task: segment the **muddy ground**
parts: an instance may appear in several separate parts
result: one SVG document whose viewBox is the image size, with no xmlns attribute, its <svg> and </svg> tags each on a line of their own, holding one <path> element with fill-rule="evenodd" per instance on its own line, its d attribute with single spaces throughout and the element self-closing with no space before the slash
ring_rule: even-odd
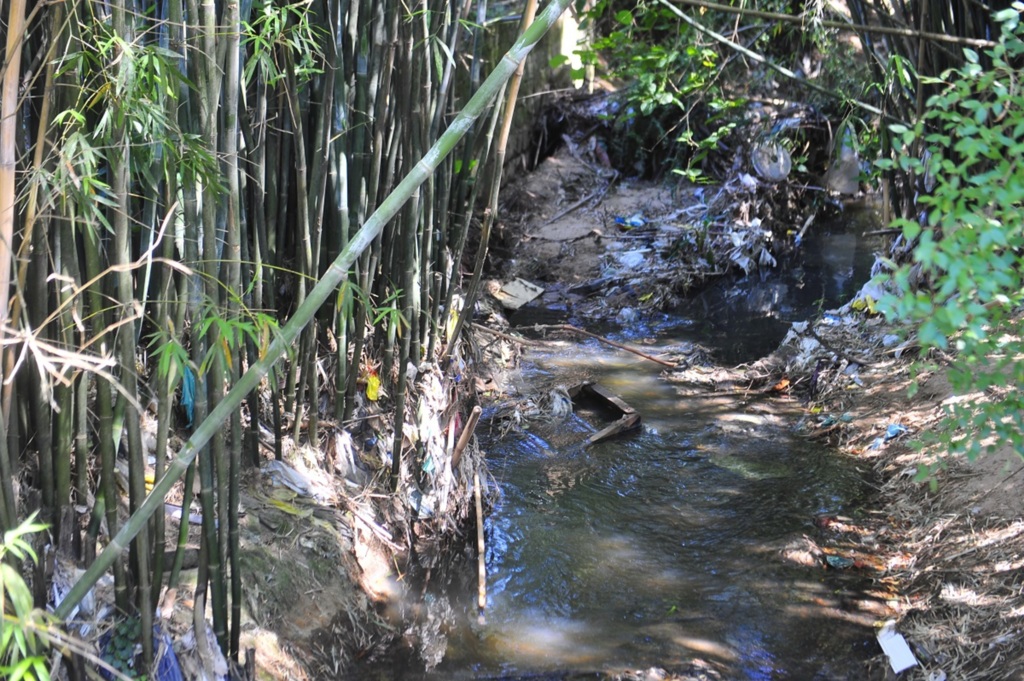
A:
<svg viewBox="0 0 1024 681">
<path fill-rule="evenodd" d="M 854 456 L 872 472 L 868 482 L 874 490 L 855 517 L 819 517 L 803 542 L 782 549 L 781 558 L 864 572 L 888 608 L 875 614 L 879 624 L 890 619 L 907 640 L 919 664 L 898 675 L 906 679 L 1024 679 L 1024 496 L 1020 491 L 1024 464 L 1008 444 L 974 462 L 944 459 L 936 448 L 919 448 L 914 442 L 939 422 L 945 404 L 968 396 L 954 396 L 941 368 L 917 377 L 920 388 L 909 398 L 912 362 L 918 355 L 912 332 L 870 313 L 865 291 L 842 308 L 796 325 L 775 353 L 746 367 L 710 369 L 698 366 L 664 371 L 665 378 L 690 390 L 725 389 L 768 392 L 776 400 L 799 401 L 807 415 L 797 426 L 806 437 L 832 442 L 838 454 Z M 490 282 L 490 291 L 508 303 L 500 288 L 518 276 L 545 289 L 532 305 L 550 310 L 550 322 L 597 327 L 609 324 L 627 325 L 645 310 L 665 307 L 714 276 L 743 269 L 740 257 L 760 258 L 760 266 L 771 266 L 771 247 L 761 254 L 756 240 L 735 235 L 756 220 L 757 195 L 768 188 L 734 180 L 714 189 L 624 179 L 607 171 L 593 144 L 563 149 L 507 192 L 509 212 L 521 219 L 505 221 L 505 248 L 494 257 L 501 277 Z M 865 671 L 865 679 L 896 678 L 880 647 Z M 698 248 L 700 223 L 711 246 L 704 262 Z M 941 465 L 923 482 L 919 471 L 941 461 Z M 689 248 L 690 257 L 680 257 L 680 248 Z M 734 204 L 723 212 L 722 199 Z"/>
</svg>

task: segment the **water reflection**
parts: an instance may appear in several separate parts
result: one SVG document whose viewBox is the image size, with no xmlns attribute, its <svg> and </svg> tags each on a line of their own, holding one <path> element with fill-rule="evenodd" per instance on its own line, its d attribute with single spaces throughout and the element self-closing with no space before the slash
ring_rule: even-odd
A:
<svg viewBox="0 0 1024 681">
<path fill-rule="evenodd" d="M 688 321 L 704 343 L 715 349 L 716 358 L 724 364 L 733 365 L 752 360 L 769 353 L 778 345 L 792 322 L 807 319 L 818 311 L 837 307 L 847 302 L 869 277 L 878 244 L 876 240 L 862 238 L 860 234 L 876 227 L 878 219 L 873 210 L 867 207 L 851 209 L 832 222 L 822 224 L 809 232 L 801 249 L 798 263 L 781 262 L 777 268 L 758 272 L 742 278 L 722 280 L 711 285 L 683 304 L 675 313 Z"/>
</svg>

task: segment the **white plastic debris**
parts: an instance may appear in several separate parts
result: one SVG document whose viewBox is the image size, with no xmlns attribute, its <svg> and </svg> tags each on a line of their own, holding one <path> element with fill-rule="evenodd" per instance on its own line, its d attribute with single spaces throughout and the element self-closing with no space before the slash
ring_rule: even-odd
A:
<svg viewBox="0 0 1024 681">
<path fill-rule="evenodd" d="M 887 656 L 894 673 L 899 673 L 905 670 L 918 665 L 917 660 L 903 636 L 895 631 L 895 621 L 887 621 L 878 632 L 877 638 L 883 651 Z"/>
<path fill-rule="evenodd" d="M 755 146 L 751 153 L 751 162 L 756 173 L 764 180 L 775 183 L 785 180 L 788 176 L 792 168 L 792 159 L 788 151 L 780 145 L 774 142 L 767 142 Z"/>
<path fill-rule="evenodd" d="M 266 462 L 261 466 L 261 472 L 269 476 L 274 484 L 287 487 L 298 494 L 307 497 L 312 496 L 310 488 L 310 481 L 306 476 L 283 462 L 274 460 Z"/>
</svg>

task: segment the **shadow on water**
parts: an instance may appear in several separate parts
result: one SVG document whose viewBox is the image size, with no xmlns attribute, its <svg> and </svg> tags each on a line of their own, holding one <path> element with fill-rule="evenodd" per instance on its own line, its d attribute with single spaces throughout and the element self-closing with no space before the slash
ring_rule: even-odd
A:
<svg viewBox="0 0 1024 681">
<path fill-rule="evenodd" d="M 591 672 L 649 668 L 684 669 L 696 658 L 715 664 L 727 679 L 860 679 L 864 658 L 873 653 L 872 616 L 856 605 L 870 599 L 858 577 L 785 560 L 783 548 L 817 531 L 812 521 L 818 513 L 852 514 L 864 483 L 853 462 L 792 432 L 799 409 L 766 401 L 743 402 L 734 397 L 684 397 L 658 376 L 659 367 L 590 342 L 529 352 L 525 392 L 583 375 L 618 393 L 644 416 L 640 433 L 583 450 L 578 446 L 594 428 L 576 416 L 484 444 L 502 497 L 487 522 L 488 606 L 484 623 L 476 621 L 475 584 L 445 595 L 455 619 L 444 631 L 447 653 L 434 671 L 389 675 L 391 679 L 589 678 Z M 740 362 L 775 348 L 785 329 L 755 348 L 771 328 L 807 316 L 824 296 L 826 306 L 841 302 L 866 280 L 871 256 L 841 235 L 822 236 L 807 247 L 818 248 L 828 267 L 786 272 L 762 282 L 737 282 L 709 292 L 692 305 L 704 307 L 706 323 L 670 322 L 657 330 L 653 354 L 698 341 L 722 348 L 721 358 Z M 723 348 L 739 327 L 751 327 L 739 347 Z"/>
</svg>

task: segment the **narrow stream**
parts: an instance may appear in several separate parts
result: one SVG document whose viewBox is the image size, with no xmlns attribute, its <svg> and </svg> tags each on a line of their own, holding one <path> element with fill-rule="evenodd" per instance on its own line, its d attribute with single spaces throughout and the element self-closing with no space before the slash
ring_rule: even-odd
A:
<svg viewBox="0 0 1024 681">
<path fill-rule="evenodd" d="M 727 679 L 854 679 L 874 647 L 871 619 L 853 604 L 863 596 L 858 578 L 817 565 L 799 565 L 784 558 L 782 548 L 817 532 L 812 520 L 820 513 L 855 515 L 857 498 L 863 493 L 862 475 L 849 459 L 799 436 L 792 427 L 801 414 L 798 403 L 717 396 L 685 397 L 659 375 L 659 366 L 589 341 L 528 352 L 523 391 L 586 377 L 620 395 L 644 416 L 641 432 L 583 450 L 577 446 L 594 429 L 578 415 L 487 443 L 489 465 L 501 489 L 501 499 L 487 523 L 488 606 L 483 624 L 476 620 L 475 589 L 449 595 L 457 620 L 448 631 L 445 658 L 431 673 L 402 674 L 393 678 L 455 679 L 512 678 L 577 678 L 581 673 L 653 668 L 684 669 L 694 658 L 713 662 Z M 729 363 L 749 360 L 775 348 L 790 322 L 847 300 L 867 277 L 871 253 L 839 226 L 836 235 L 821 236 L 822 268 L 783 273 L 763 281 L 725 283 L 692 302 L 681 314 L 658 319 L 651 325 L 609 335 L 624 342 L 652 342 L 644 348 L 653 354 L 697 341 L 709 344 Z"/>
<path fill-rule="evenodd" d="M 619 394 L 645 416 L 643 432 L 582 451 L 567 445 L 587 437 L 587 424 L 576 418 L 493 444 L 489 462 L 504 494 L 488 526 L 489 597 L 486 623 L 449 650 L 450 658 L 438 671 L 517 675 L 567 669 L 674 668 L 697 656 L 725 664 L 733 679 L 811 678 L 841 662 L 859 658 L 870 635 L 854 612 L 843 612 L 847 588 L 820 568 L 789 565 L 780 554 L 787 541 L 815 531 L 813 519 L 817 513 L 846 513 L 861 490 L 860 476 L 848 461 L 793 434 L 789 415 L 760 404 L 743 406 L 730 399 L 678 398 L 650 366 L 615 356 L 589 344 L 570 353 L 530 357 L 541 369 L 561 374 L 585 366 L 590 376 Z"/>
</svg>

